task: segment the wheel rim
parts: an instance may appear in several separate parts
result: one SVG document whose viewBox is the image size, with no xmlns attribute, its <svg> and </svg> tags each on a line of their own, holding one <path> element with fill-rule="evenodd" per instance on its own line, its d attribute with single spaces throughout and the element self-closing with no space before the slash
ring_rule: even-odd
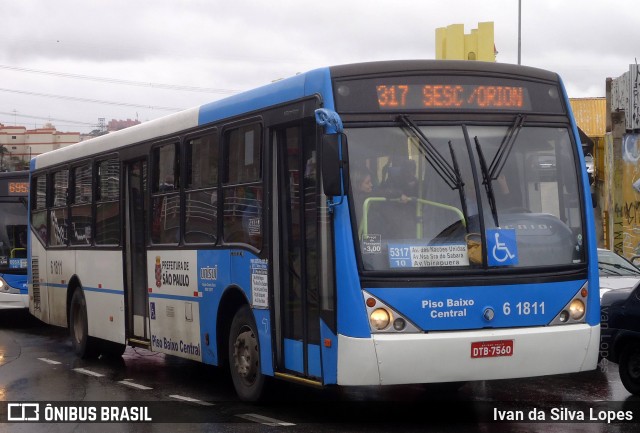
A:
<svg viewBox="0 0 640 433">
<path fill-rule="evenodd" d="M 235 339 L 234 346 L 234 352 L 233 357 L 235 370 L 237 374 L 246 385 L 252 385 L 256 380 L 259 364 L 258 359 L 257 340 L 255 334 L 251 328 L 243 326 Z"/>
</svg>

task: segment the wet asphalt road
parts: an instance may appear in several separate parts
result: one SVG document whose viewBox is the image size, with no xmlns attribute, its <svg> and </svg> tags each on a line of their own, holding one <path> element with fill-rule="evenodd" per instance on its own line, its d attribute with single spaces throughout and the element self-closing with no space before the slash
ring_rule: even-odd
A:
<svg viewBox="0 0 640 433">
<path fill-rule="evenodd" d="M 526 379 L 470 382 L 457 390 L 440 386 L 366 387 L 318 390 L 280 382 L 272 385 L 271 400 L 258 404 L 247 404 L 237 400 L 230 380 L 222 369 L 129 347 L 121 359 L 82 361 L 74 356 L 66 330 L 46 325 L 30 317 L 27 312 L 3 311 L 0 315 L 0 432 L 69 432 L 74 431 L 197 432 L 201 431 L 234 432 L 297 431 L 304 432 L 384 432 L 388 431 L 485 432 L 636 432 L 640 430 L 640 398 L 631 396 L 621 384 L 616 365 L 603 363 L 598 370 L 585 373 Z M 56 422 L 32 423 L 8 422 L 8 403 L 38 402 L 43 409 L 49 401 L 69 416 L 69 407 L 75 407 L 79 414 L 90 415 L 93 406 L 98 418 L 104 406 L 126 402 L 129 407 L 140 407 L 153 421 L 118 423 Z M 611 417 L 632 418 L 631 421 L 606 421 Z M 586 422 L 572 422 L 582 416 Z M 529 423 L 530 416 L 539 421 Z M 123 416 L 120 411 L 113 416 Z"/>
</svg>

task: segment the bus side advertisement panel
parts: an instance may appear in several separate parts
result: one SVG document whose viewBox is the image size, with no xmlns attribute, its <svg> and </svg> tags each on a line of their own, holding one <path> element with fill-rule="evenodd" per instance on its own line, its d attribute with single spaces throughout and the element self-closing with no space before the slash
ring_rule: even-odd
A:
<svg viewBox="0 0 640 433">
<path fill-rule="evenodd" d="M 149 292 L 149 316 L 151 345 L 153 350 L 185 358 L 202 361 L 202 343 L 200 335 L 200 305 L 203 295 L 198 285 L 197 262 L 196 251 L 172 251 L 149 251 L 147 257 L 147 265 Z"/>
</svg>

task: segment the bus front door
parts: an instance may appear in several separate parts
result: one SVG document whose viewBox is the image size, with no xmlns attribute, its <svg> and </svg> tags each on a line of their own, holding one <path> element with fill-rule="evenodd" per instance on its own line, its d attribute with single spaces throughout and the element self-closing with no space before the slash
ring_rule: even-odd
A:
<svg viewBox="0 0 640 433">
<path fill-rule="evenodd" d="M 147 206 L 147 201 L 145 192 L 147 187 L 147 162 L 143 160 L 127 161 L 124 166 L 125 174 L 125 213 L 124 217 L 125 231 L 125 244 L 124 248 L 125 258 L 125 293 L 126 335 L 130 343 L 147 346 L 149 341 L 148 304 L 148 293 L 146 277 L 146 235 L 145 218 Z"/>
<path fill-rule="evenodd" d="M 298 379 L 322 383 L 320 339 L 320 324 L 318 290 L 318 234 L 317 203 L 318 197 L 316 180 L 315 123 L 302 123 L 271 131 L 272 167 L 272 195 L 274 214 L 272 221 L 272 252 L 271 262 L 280 265 L 274 266 L 274 295 L 276 331 L 276 374 L 291 379 Z"/>
</svg>

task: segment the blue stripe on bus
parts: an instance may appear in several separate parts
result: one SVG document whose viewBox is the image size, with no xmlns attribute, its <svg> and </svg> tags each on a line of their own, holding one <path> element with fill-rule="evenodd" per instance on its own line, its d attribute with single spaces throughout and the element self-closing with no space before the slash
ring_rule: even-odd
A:
<svg viewBox="0 0 640 433">
<path fill-rule="evenodd" d="M 334 208 L 334 230 L 337 295 L 338 304 L 337 311 L 338 327 L 340 334 L 356 338 L 369 338 L 371 334 L 367 315 L 360 286 L 359 274 L 353 270 L 358 268 L 355 259 L 355 250 L 349 212 L 347 205 L 348 201 L 344 199 L 343 203 Z"/>
<path fill-rule="evenodd" d="M 125 292 L 121 289 L 109 289 L 93 287 L 88 287 L 84 286 L 81 288 L 85 291 L 96 292 L 100 293 L 117 294 L 121 295 Z M 68 284 L 60 283 L 40 283 L 44 286 L 52 288 L 60 288 L 64 289 L 68 288 Z"/>
<path fill-rule="evenodd" d="M 599 274 L 597 252 L 597 245 L 590 245 L 589 241 L 595 244 L 597 239 L 596 234 L 594 214 L 592 204 L 590 187 L 578 129 L 569 99 L 562 79 L 558 77 L 559 83 L 561 88 L 571 124 L 572 131 L 578 145 L 578 154 L 581 168 L 581 185 L 584 197 L 584 215 L 587 246 L 588 261 L 589 266 L 588 273 L 588 278 L 590 282 L 598 282 Z M 588 288 L 595 295 L 589 297 L 588 301 L 587 316 L 587 323 L 592 326 L 597 326 L 600 322 L 600 298 L 598 295 L 598 286 Z"/>
<path fill-rule="evenodd" d="M 92 288 L 94 287 L 83 287 L 84 290 L 87 291 L 102 293 L 117 294 L 124 294 L 124 290 L 116 289 Z"/>
<path fill-rule="evenodd" d="M 553 320 L 581 289 L 586 280 L 525 284 L 524 283 L 495 286 L 482 286 L 481 290 L 473 286 L 457 287 L 453 290 L 441 287 L 404 288 L 400 290 L 394 287 L 380 288 L 368 288 L 367 291 L 408 319 L 424 331 L 444 331 L 489 328 L 504 328 L 546 326 Z M 484 318 L 484 313 L 489 307 L 496 313 L 490 321 Z"/>
<path fill-rule="evenodd" d="M 198 302 L 202 300 L 202 298 L 193 296 L 176 295 L 164 294 L 150 293 L 148 298 L 161 299 L 181 300 L 186 301 L 194 301 Z"/>
<path fill-rule="evenodd" d="M 325 385 L 337 383 L 337 356 L 338 342 L 337 337 L 326 324 L 324 320 L 320 319 L 320 327 L 322 347 L 321 348 L 322 352 L 321 361 L 322 365 L 323 381 Z"/>
<path fill-rule="evenodd" d="M 271 106 L 297 100 L 316 94 L 322 95 L 325 108 L 334 108 L 329 68 L 322 68 L 301 74 L 217 101 L 202 105 L 199 112 L 198 124 L 201 125 L 247 113 Z"/>
</svg>

